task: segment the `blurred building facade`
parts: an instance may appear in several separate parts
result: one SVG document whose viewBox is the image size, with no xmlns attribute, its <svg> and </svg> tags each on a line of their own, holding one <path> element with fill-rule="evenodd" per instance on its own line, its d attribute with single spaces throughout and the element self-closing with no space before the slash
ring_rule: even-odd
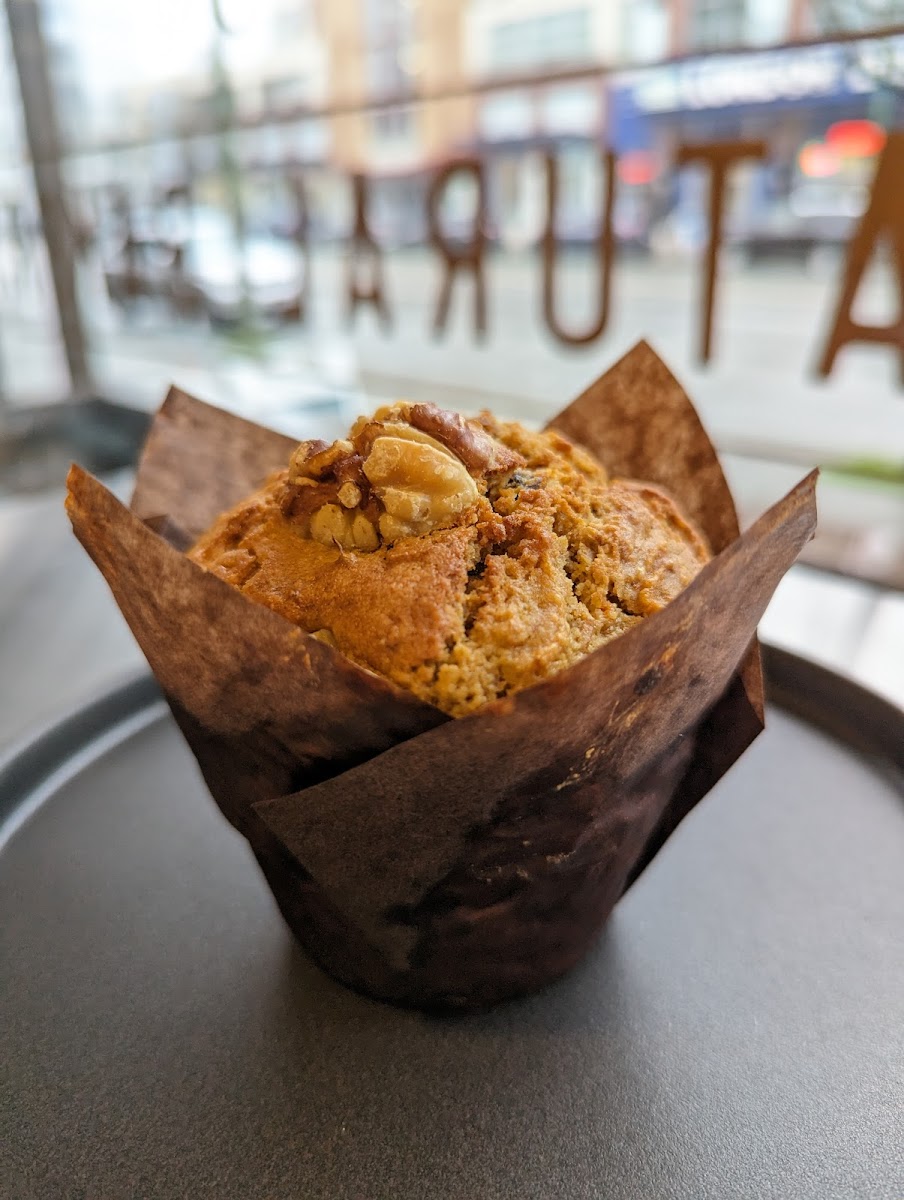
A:
<svg viewBox="0 0 904 1200">
<path fill-rule="evenodd" d="M 843 245 L 863 207 L 881 136 L 871 137 L 871 126 L 894 126 L 901 120 L 900 89 L 893 78 L 904 61 L 904 42 L 899 36 L 888 43 L 789 45 L 783 43 L 836 28 L 837 6 L 816 0 L 676 0 L 669 5 L 648 2 L 626 11 L 624 57 L 636 67 L 610 78 L 608 139 L 617 152 L 642 166 L 637 175 L 647 197 L 648 221 L 661 248 L 696 248 L 704 237 L 701 194 L 705 184 L 699 171 L 670 171 L 678 145 L 719 140 L 764 140 L 769 148 L 766 162 L 741 164 L 732 172 L 729 235 L 742 245 L 763 253 L 782 252 L 795 245 L 802 255 L 817 244 Z M 841 123 L 862 122 L 863 144 L 836 136 Z M 677 60 L 644 65 L 646 59 Z M 889 4 L 889 21 L 896 15 Z"/>
<path fill-rule="evenodd" d="M 824 396 L 804 396 L 804 359 L 816 346 L 814 315 L 837 287 L 839 259 L 862 210 L 886 130 L 904 125 L 904 37 L 901 29 L 858 41 L 850 33 L 904 21 L 904 0 L 631 0 L 195 0 L 159 0 L 144 8 L 114 0 L 38 0 L 63 140 L 61 175 L 72 227 L 79 233 L 74 304 L 56 300 L 48 245 L 67 243 L 64 213 L 51 237 L 42 234 L 5 22 L 0 21 L 0 400 L 62 396 L 68 369 L 60 354 L 60 313 L 80 311 L 96 379 L 115 395 L 175 377 L 204 394 L 219 395 L 220 385 L 191 375 L 203 359 L 215 373 L 232 353 L 274 355 L 286 393 L 297 391 L 297 361 L 323 363 L 344 388 L 358 366 L 398 395 L 400 369 L 450 388 L 557 394 L 565 378 L 582 387 L 586 368 L 552 341 L 542 321 L 537 263 L 530 254 L 498 254 L 491 265 L 493 354 L 470 354 L 459 329 L 452 349 L 430 342 L 424 300 L 435 293 L 437 256 L 423 252 L 426 193 L 437 166 L 463 156 L 484 163 L 490 235 L 502 249 L 532 251 L 545 222 L 544 155 L 555 155 L 559 178 L 557 237 L 574 248 L 557 261 L 562 316 L 581 326 L 598 279 L 595 259 L 606 148 L 617 151 L 614 230 L 623 252 L 616 268 L 612 322 L 599 340 L 653 333 L 679 364 L 688 352 L 709 181 L 702 170 L 674 165 L 681 144 L 755 138 L 767 142 L 766 160 L 739 164 L 730 173 L 724 237 L 735 282 L 726 292 L 724 375 L 709 415 L 732 411 L 742 447 L 768 401 L 775 405 L 774 436 L 783 454 L 798 454 L 824 420 Z M 345 253 L 308 253 L 303 241 L 344 243 L 350 228 L 353 171 L 368 175 L 370 224 L 384 247 L 413 246 L 386 271 L 395 331 L 345 323 Z M 833 444 L 885 455 L 884 425 L 861 415 L 860 401 L 900 412 L 896 386 L 867 373 L 857 377 L 849 406 L 838 400 Z M 469 232 L 474 193 L 452 187 L 445 215 L 453 229 Z M 750 271 L 754 259 L 790 257 L 807 269 Z M 256 403 L 272 394 L 275 375 L 261 372 L 252 389 Z M 22 12 L 32 0 L 8 0 Z"/>
<path fill-rule="evenodd" d="M 803 218 L 830 240 L 842 241 L 861 205 L 871 162 L 824 149 L 825 135 L 841 118 L 897 124 L 904 77 L 904 39 L 854 45 L 787 46 L 788 41 L 863 23 L 863 7 L 830 0 L 261 0 L 253 6 L 238 0 L 193 4 L 164 0 L 147 12 L 109 0 L 39 0 L 62 129 L 75 221 L 103 225 L 112 192 L 125 193 L 133 206 L 147 206 L 176 188 L 189 188 L 202 203 L 224 204 L 223 164 L 230 161 L 261 221 L 288 232 L 298 227 L 286 173 L 303 171 L 314 232 L 337 238 L 348 225 L 348 172 L 371 176 L 371 214 L 376 232 L 392 246 L 424 237 L 424 200 L 430 175 L 440 162 L 476 154 L 486 163 L 491 233 L 515 247 L 534 242 L 545 216 L 541 156 L 554 149 L 560 175 L 559 233 L 574 242 L 592 238 L 598 223 L 602 147 L 614 147 L 620 158 L 615 224 L 620 240 L 648 249 L 694 249 L 702 238 L 700 175 L 671 169 L 678 144 L 703 140 L 766 137 L 770 161 L 732 172 L 732 227 L 741 239 L 758 231 L 781 242 Z M 11 228 L 35 223 L 13 75 L 8 63 L 0 75 L 10 103 L 0 103 L 0 208 Z M 877 19 L 904 18 L 904 4 L 891 0 L 871 8 Z M 170 19 L 179 19 L 180 38 L 170 37 Z"/>
<path fill-rule="evenodd" d="M 330 105 L 341 110 L 355 109 L 372 101 L 379 106 L 368 111 L 341 111 L 333 117 L 335 164 L 342 169 L 386 174 L 403 173 L 442 159 L 466 141 L 472 117 L 463 68 L 461 6 L 456 0 L 438 0 L 429 4 L 416 4 L 408 0 L 354 0 L 346 5 L 327 2 L 321 5 L 322 28 L 331 64 Z M 431 91 L 453 94 L 449 101 L 420 107 L 415 100 L 427 80 Z"/>
<path fill-rule="evenodd" d="M 430 4 L 404 0 L 352 0 L 344 5 L 322 0 L 319 10 L 322 31 L 329 56 L 332 166 L 345 173 L 365 173 L 374 180 L 371 199 L 372 221 L 390 243 L 420 238 L 424 230 L 423 212 L 427 175 L 438 163 L 467 150 L 473 121 L 473 106 L 464 69 L 460 0 L 435 0 Z M 446 97 L 428 104 L 418 103 L 418 94 L 425 87 Z"/>
</svg>

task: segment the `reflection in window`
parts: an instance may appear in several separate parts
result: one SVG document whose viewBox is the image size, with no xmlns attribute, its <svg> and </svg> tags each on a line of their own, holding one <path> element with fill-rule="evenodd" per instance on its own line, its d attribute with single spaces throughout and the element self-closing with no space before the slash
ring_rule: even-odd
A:
<svg viewBox="0 0 904 1200">
<path fill-rule="evenodd" d="M 412 133 L 414 112 L 410 106 L 394 106 L 390 108 L 375 111 L 372 115 L 372 127 L 375 136 L 382 140 L 392 140 L 406 138 Z"/>
<path fill-rule="evenodd" d="M 589 7 L 582 7 L 499 24 L 491 31 L 490 52 L 490 67 L 502 71 L 585 60 L 592 56 L 591 39 L 591 15 Z"/>
<path fill-rule="evenodd" d="M 413 33 L 410 7 L 401 0 L 361 0 L 363 6 L 364 28 L 366 44 L 366 73 L 369 94 L 380 96 L 400 93 L 408 87 L 410 80 L 407 66 Z"/>
<path fill-rule="evenodd" d="M 635 0 L 630 4 L 623 5 L 622 13 L 623 57 L 627 63 L 652 62 L 666 56 L 669 48 L 670 13 L 664 0 Z"/>
<path fill-rule="evenodd" d="M 747 15 L 747 0 L 695 0 L 691 13 L 690 44 L 693 49 L 708 50 L 742 43 L 744 39 Z"/>
<path fill-rule="evenodd" d="M 531 94 L 527 89 L 493 92 L 483 99 L 478 110 L 478 127 L 480 135 L 488 141 L 503 141 L 507 139 L 527 139 L 533 131 L 534 119 Z"/>
<path fill-rule="evenodd" d="M 810 5 L 810 17 L 815 29 L 824 32 L 843 30 L 876 28 L 886 25 L 896 24 L 904 20 L 904 0 L 818 0 Z"/>
</svg>

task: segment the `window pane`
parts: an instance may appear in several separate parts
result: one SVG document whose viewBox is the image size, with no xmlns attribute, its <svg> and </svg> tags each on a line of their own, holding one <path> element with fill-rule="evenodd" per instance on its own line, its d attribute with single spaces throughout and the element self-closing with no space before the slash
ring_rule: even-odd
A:
<svg viewBox="0 0 904 1200">
<path fill-rule="evenodd" d="M 45 38 L 64 145 L 62 169 L 76 241 L 79 295 L 98 389 L 150 408 L 171 380 L 263 417 L 274 408 L 301 431 L 308 420 L 338 426 L 360 391 L 415 394 L 542 420 L 638 336 L 652 337 L 698 397 L 751 514 L 774 482 L 815 461 L 867 460 L 866 473 L 904 458 L 896 353 L 884 347 L 847 347 L 825 383 L 812 378 L 838 294 L 845 247 L 866 205 L 882 137 L 902 125 L 904 40 L 896 38 L 782 50 L 782 43 L 819 29 L 864 27 L 864 5 L 809 7 L 780 0 L 600 3 L 571 0 L 385 0 L 221 0 L 218 27 L 212 3 L 165 0 L 144 8 L 109 0 L 43 0 Z M 62 396 L 68 387 L 49 263 L 22 136 L 15 74 L 4 58 L 0 100 L 0 341 L 4 387 L 14 401 Z M 463 157 L 484 161 L 489 338 L 475 342 L 467 290 L 456 291 L 447 341 L 431 336 L 441 266 L 427 242 L 426 199 L 437 167 Z M 619 153 L 612 218 L 617 245 L 609 324 L 589 351 L 578 353 L 555 339 L 543 322 L 537 242 L 545 221 L 544 154 L 555 153 L 559 180 L 557 301 L 564 326 L 579 330 L 591 320 L 598 292 L 595 251 L 605 190 L 601 154 L 608 145 Z M 729 171 L 712 362 L 698 367 L 700 260 L 707 233 L 707 173 L 675 166 L 681 143 L 764 139 L 766 160 L 739 164 Z M 385 254 L 385 290 L 395 321 L 385 329 L 364 304 L 353 325 L 347 321 L 347 241 L 352 213 L 351 173 L 367 175 L 367 219 Z M 835 518 L 842 542 L 859 520 L 875 534 L 868 554 L 893 559 L 898 496 L 867 482 L 872 516 Z M 893 281 L 880 257 L 857 295 L 871 322 L 893 321 Z M 459 242 L 473 234 L 475 198 L 466 179 L 455 179 L 443 207 L 444 228 Z M 893 6 L 873 5 L 875 22 L 904 18 Z"/>
</svg>

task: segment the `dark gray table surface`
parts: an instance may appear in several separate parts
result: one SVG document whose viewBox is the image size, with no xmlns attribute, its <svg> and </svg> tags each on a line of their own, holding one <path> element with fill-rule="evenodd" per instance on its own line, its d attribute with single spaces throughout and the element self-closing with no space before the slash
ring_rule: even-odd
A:
<svg viewBox="0 0 904 1200">
<path fill-rule="evenodd" d="M 87 558 L 73 534 L 63 506 L 64 493 L 61 487 L 53 493 L 0 499 L 0 753 L 98 691 L 143 665 L 143 657 L 110 595 L 106 583 Z M 104 479 L 121 497 L 129 494 L 131 475 L 121 473 Z"/>
<path fill-rule="evenodd" d="M 324 977 L 294 944 L 243 841 L 219 817 L 170 718 L 160 715 L 49 785 L 50 797 L 11 838 L 0 857 L 0 1033 L 4 1100 L 0 1133 L 0 1196 L 14 1200 L 111 1200 L 165 1197 L 318 1200 L 576 1200 L 886 1198 L 904 1197 L 904 803 L 899 782 L 801 721 L 773 709 L 769 730 L 692 815 L 621 903 L 594 951 L 568 978 L 539 996 L 473 1018 L 435 1019 L 362 1000 Z"/>
</svg>

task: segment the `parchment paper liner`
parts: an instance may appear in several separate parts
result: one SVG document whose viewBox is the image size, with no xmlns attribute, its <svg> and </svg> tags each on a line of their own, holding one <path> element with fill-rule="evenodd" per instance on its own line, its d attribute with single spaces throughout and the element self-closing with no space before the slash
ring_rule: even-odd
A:
<svg viewBox="0 0 904 1200">
<path fill-rule="evenodd" d="M 740 538 L 733 503 L 711 444 L 682 388 L 647 344 L 639 344 L 550 423 L 594 452 L 612 473 L 665 486 L 708 537 L 717 556 L 668 608 L 560 674 L 458 721 L 365 670 L 199 568 L 180 552 L 218 516 L 285 464 L 295 442 L 172 390 L 154 422 L 138 471 L 131 511 L 77 466 L 70 471 L 68 507 L 75 532 L 103 574 L 153 670 L 223 814 L 248 838 L 288 924 L 323 966 L 339 979 L 381 998 L 425 1006 L 481 1006 L 543 986 L 583 955 L 617 900 L 677 825 L 763 729 L 762 677 L 754 630 L 777 584 L 815 529 L 814 471 Z"/>
</svg>

